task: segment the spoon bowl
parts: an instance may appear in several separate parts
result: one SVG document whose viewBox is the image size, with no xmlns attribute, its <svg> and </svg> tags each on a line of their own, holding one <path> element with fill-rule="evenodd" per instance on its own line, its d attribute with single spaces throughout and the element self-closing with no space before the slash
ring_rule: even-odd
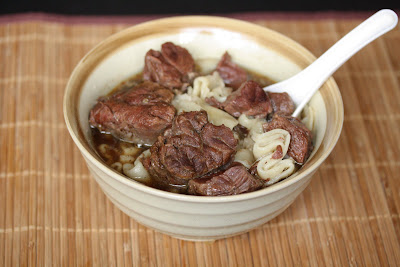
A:
<svg viewBox="0 0 400 267">
<path fill-rule="evenodd" d="M 281 82 L 265 87 L 264 91 L 279 93 L 286 92 L 290 95 L 297 108 L 291 116 L 297 117 L 314 94 L 330 76 L 352 56 L 365 46 L 380 36 L 391 30 L 397 25 L 398 17 L 394 11 L 387 9 L 383 9 L 374 14 L 346 35 L 336 43 L 321 56 L 301 72 L 290 78 Z"/>
</svg>

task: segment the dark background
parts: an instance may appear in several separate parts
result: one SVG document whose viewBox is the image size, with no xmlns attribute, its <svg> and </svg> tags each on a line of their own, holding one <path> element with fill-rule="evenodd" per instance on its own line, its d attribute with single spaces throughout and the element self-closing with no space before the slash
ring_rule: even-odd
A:
<svg viewBox="0 0 400 267">
<path fill-rule="evenodd" d="M 96 1 L 90 0 L 56 0 L 52 1 L 48 0 L 2 0 L 0 3 L 0 14 L 18 13 L 25 12 L 43 12 L 64 14 L 87 15 L 118 15 L 141 14 L 201 14 L 224 13 L 247 12 L 282 11 L 376 11 L 383 8 L 400 9 L 400 0 L 338 0 L 334 1 L 314 0 L 277 0 L 273 1 L 267 0 L 174 0 L 100 0 Z"/>
</svg>

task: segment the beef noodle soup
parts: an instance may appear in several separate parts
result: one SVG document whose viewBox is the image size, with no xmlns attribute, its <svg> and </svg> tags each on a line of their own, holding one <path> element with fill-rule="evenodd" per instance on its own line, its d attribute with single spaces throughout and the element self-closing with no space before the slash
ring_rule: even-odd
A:
<svg viewBox="0 0 400 267">
<path fill-rule="evenodd" d="M 213 71 L 204 73 L 185 48 L 167 42 L 162 45 L 161 51 L 149 50 L 144 57 L 145 65 L 143 72 L 120 84 L 109 95 L 99 98 L 96 105 L 90 111 L 89 118 L 94 144 L 97 152 L 108 165 L 130 178 L 159 189 L 177 193 L 212 196 L 237 194 L 254 191 L 273 184 L 290 176 L 305 163 L 313 149 L 313 110 L 308 107 L 302 120 L 290 116 L 296 107 L 287 93 L 271 93 L 263 91 L 263 87 L 271 83 L 269 79 L 246 70 L 234 62 L 228 53 L 223 54 Z"/>
</svg>

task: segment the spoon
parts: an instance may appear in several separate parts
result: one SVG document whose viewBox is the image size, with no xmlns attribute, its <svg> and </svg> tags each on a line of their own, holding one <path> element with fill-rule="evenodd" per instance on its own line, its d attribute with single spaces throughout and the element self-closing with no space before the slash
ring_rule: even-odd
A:
<svg viewBox="0 0 400 267">
<path fill-rule="evenodd" d="M 346 35 L 336 43 L 322 55 L 302 71 L 288 79 L 278 83 L 265 87 L 265 91 L 278 93 L 287 92 L 294 102 L 297 107 L 292 116 L 297 117 L 314 94 L 331 75 L 352 56 L 366 45 L 395 27 L 399 18 L 394 11 L 387 9 L 382 9 L 370 17 Z"/>
</svg>

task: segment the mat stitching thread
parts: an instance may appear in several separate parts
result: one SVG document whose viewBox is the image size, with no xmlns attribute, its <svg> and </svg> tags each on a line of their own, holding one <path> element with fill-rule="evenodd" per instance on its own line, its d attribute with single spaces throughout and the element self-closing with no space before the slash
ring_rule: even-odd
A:
<svg viewBox="0 0 400 267">
<path fill-rule="evenodd" d="M 318 222 L 339 222 L 364 221 L 368 221 L 386 219 L 400 219 L 400 214 L 384 214 L 382 215 L 372 215 L 367 217 L 345 216 L 319 217 L 311 218 L 307 218 L 284 222 L 277 222 L 279 223 L 269 222 L 262 226 L 263 228 L 274 227 L 279 227 Z M 98 232 L 99 233 L 124 233 L 135 232 L 135 229 L 121 228 L 98 228 L 100 229 L 92 228 L 74 228 L 41 226 L 29 225 L 30 226 L 25 226 L 5 228 L 0 228 L 0 234 L 3 233 L 22 232 L 32 230 L 40 231 L 44 229 L 46 231 L 58 232 L 79 233 L 81 232 L 86 233 Z M 147 231 L 153 231 L 150 229 L 144 229 Z"/>
</svg>

